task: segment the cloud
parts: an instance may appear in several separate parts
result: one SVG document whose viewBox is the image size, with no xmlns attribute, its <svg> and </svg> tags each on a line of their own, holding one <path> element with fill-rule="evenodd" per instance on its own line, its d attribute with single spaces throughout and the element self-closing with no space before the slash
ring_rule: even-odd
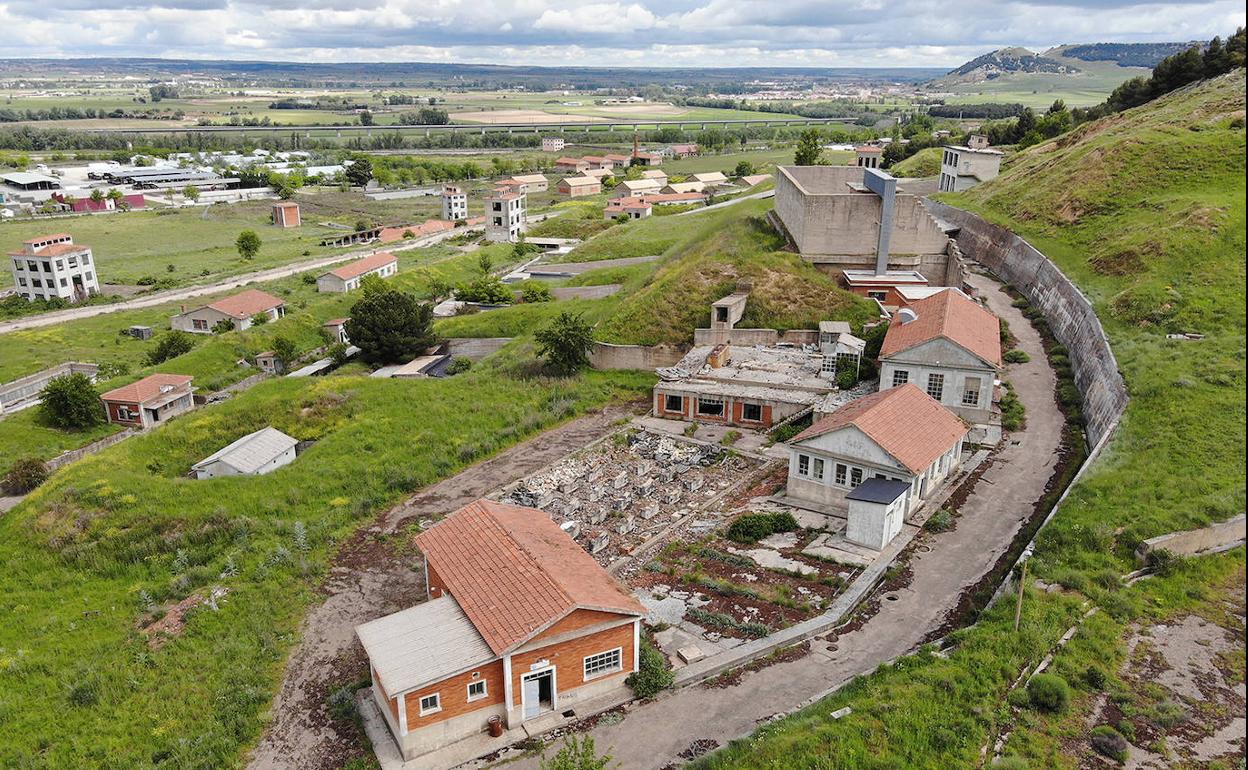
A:
<svg viewBox="0 0 1248 770">
<path fill-rule="evenodd" d="M 1019 45 L 1038 51 L 1062 43 L 1192 40 L 1227 34 L 1246 22 L 1240 0 L 1181 0 L 1164 3 L 1129 0 L 681 0 L 612 0 L 584 3 L 573 0 L 62 0 L 53 4 L 35 0 L 0 0 L 0 57 L 25 58 L 35 49 L 43 56 L 159 56 L 204 59 L 252 59 L 331 62 L 412 61 L 597 66 L 954 66 L 994 48 Z"/>
</svg>

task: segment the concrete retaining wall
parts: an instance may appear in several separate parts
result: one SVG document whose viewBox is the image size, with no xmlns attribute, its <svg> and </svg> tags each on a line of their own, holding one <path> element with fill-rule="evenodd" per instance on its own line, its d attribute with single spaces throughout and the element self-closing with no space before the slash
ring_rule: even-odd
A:
<svg viewBox="0 0 1248 770">
<path fill-rule="evenodd" d="M 589 356 L 591 366 L 596 369 L 638 369 L 642 370 L 675 365 L 680 361 L 685 351 L 674 346 L 668 345 L 645 346 L 635 345 L 621 345 L 599 342 L 595 342 Z"/>
<path fill-rule="evenodd" d="M 74 373 L 84 373 L 94 381 L 98 373 L 98 365 L 90 363 L 68 362 L 0 385 L 0 413 L 36 398 L 49 381 L 54 378 Z"/>
<path fill-rule="evenodd" d="M 1160 550 L 1168 551 L 1177 555 L 1192 555 L 1200 552 L 1223 548 L 1245 540 L 1245 515 L 1241 514 L 1233 518 L 1198 529 L 1169 533 L 1145 540 L 1136 551 L 1136 556 L 1142 561 L 1146 560 L 1149 553 Z"/>
<path fill-rule="evenodd" d="M 727 342 L 732 345 L 744 347 L 759 345 L 769 346 L 784 343 L 799 345 L 808 344 L 817 344 L 819 335 L 817 330 L 798 329 L 786 331 L 782 333 L 774 329 L 756 329 L 736 328 L 726 331 L 702 328 L 695 330 L 694 346 L 712 345 Z"/>
<path fill-rule="evenodd" d="M 127 429 L 118 433 L 105 437 L 79 449 L 67 451 L 45 463 L 50 472 L 87 456 L 95 454 L 110 446 L 117 444 L 138 432 L 133 429 Z"/>
<path fill-rule="evenodd" d="M 963 254 L 983 265 L 1019 291 L 1042 312 L 1055 338 L 1068 349 L 1075 380 L 1082 397 L 1087 434 L 1091 445 L 1097 445 L 1112 432 L 1125 409 L 1128 399 L 1126 387 L 1102 326 L 1089 300 L 1047 257 L 1020 237 L 973 214 L 933 201 L 925 201 L 929 209 L 936 217 L 960 228 L 955 240 Z"/>
</svg>

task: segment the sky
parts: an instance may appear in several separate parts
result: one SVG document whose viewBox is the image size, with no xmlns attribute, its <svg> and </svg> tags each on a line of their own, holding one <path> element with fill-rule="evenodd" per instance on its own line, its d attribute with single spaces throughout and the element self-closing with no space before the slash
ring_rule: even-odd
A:
<svg viewBox="0 0 1248 770">
<path fill-rule="evenodd" d="M 987 0 L 635 0 L 215 0 L 0 0 L 0 57 L 112 56 L 336 62 L 402 61 L 524 64 L 538 66 L 689 66 L 952 67 L 995 48 L 1014 45 L 1039 50 L 1061 43 L 1187 41 L 1228 34 L 1246 22 L 1243 0 L 1155 3 L 1126 0 L 1060 0 L 1000 2 Z"/>
</svg>

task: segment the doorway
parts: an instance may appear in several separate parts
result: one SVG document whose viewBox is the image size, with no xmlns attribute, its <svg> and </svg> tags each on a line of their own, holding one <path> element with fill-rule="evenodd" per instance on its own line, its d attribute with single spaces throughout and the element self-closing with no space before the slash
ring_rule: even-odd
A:
<svg viewBox="0 0 1248 770">
<path fill-rule="evenodd" d="M 545 670 L 528 674 L 522 676 L 522 696 L 523 716 L 526 720 L 555 709 L 556 701 L 555 672 L 554 667 Z"/>
</svg>

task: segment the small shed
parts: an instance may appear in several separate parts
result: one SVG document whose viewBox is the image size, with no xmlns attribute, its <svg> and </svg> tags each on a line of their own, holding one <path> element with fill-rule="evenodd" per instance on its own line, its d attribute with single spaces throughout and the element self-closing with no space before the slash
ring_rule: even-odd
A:
<svg viewBox="0 0 1248 770">
<path fill-rule="evenodd" d="M 848 503 L 848 521 L 845 538 L 854 543 L 881 551 L 901 530 L 905 512 L 905 496 L 911 485 L 906 482 L 883 478 L 873 478 L 865 481 L 846 495 Z"/>
<path fill-rule="evenodd" d="M 268 473 L 290 463 L 295 459 L 298 440 L 272 427 L 265 427 L 233 442 L 217 452 L 192 466 L 192 470 L 196 479 L 208 479 L 222 476 L 259 475 Z"/>
</svg>

